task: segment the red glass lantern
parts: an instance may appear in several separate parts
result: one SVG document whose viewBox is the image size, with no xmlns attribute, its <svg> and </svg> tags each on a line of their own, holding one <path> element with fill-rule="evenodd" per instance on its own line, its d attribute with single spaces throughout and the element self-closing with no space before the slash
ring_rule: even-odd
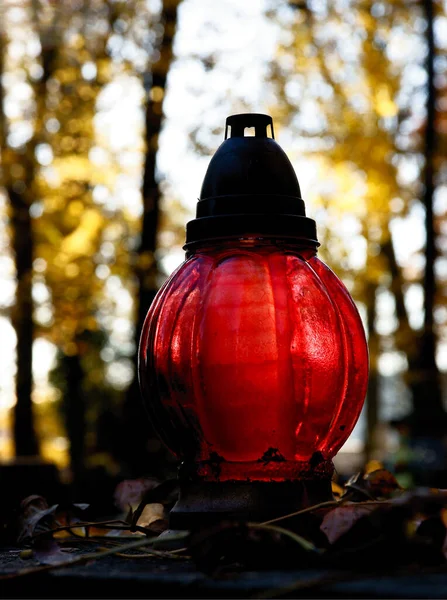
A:
<svg viewBox="0 0 447 600">
<path fill-rule="evenodd" d="M 365 398 L 368 370 L 367 344 L 359 314 L 345 286 L 315 254 L 318 246 L 315 222 L 307 218 L 296 175 L 286 155 L 274 140 L 271 117 L 251 114 L 228 117 L 225 140 L 209 164 L 197 209 L 197 218 L 187 224 L 186 261 L 171 275 L 150 306 L 141 337 L 139 373 L 143 396 L 153 424 L 166 445 L 182 460 L 183 497 L 173 514 L 221 513 L 266 515 L 330 496 L 331 459 L 349 436 L 359 416 Z M 243 137 L 246 127 L 255 127 L 255 136 Z M 267 137 L 267 127 L 271 127 L 272 138 Z"/>
</svg>

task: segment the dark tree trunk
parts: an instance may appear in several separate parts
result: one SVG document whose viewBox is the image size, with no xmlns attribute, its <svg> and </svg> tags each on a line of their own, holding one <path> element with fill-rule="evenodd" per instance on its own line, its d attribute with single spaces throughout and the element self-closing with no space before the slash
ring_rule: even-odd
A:
<svg viewBox="0 0 447 600">
<path fill-rule="evenodd" d="M 371 458 L 374 450 L 374 437 L 378 421 L 380 396 L 379 393 L 378 370 L 379 346 L 379 337 L 376 330 L 375 323 L 377 314 L 376 309 L 377 304 L 376 297 L 376 293 L 377 289 L 375 285 L 370 285 L 368 291 L 367 295 L 369 302 L 367 308 L 368 341 L 370 361 L 370 367 L 366 405 L 367 427 L 367 431 L 365 443 L 365 456 L 368 461 Z"/>
<path fill-rule="evenodd" d="M 413 416 L 412 435 L 443 435 L 445 430 L 446 416 L 443 409 L 441 383 L 435 358 L 437 341 L 434 323 L 434 309 L 436 293 L 436 282 L 434 268 L 436 256 L 436 236 L 433 212 L 433 199 L 435 187 L 435 157 L 437 141 L 435 122 L 436 91 L 434 79 L 435 44 L 434 37 L 434 9 L 432 0 L 423 0 L 423 7 L 426 23 L 425 35 L 427 48 L 426 67 L 427 78 L 426 93 L 426 121 L 424 147 L 425 166 L 424 171 L 424 190 L 423 203 L 425 207 L 425 228 L 426 234 L 424 283 L 424 323 L 414 360 L 410 366 L 412 378 L 411 387 L 413 395 Z"/>
<path fill-rule="evenodd" d="M 136 301 L 136 315 L 135 346 L 138 350 L 139 339 L 146 314 L 158 289 L 159 271 L 155 256 L 159 215 L 160 191 L 156 170 L 156 160 L 158 149 L 158 138 L 161 130 L 163 115 L 163 102 L 168 74 L 173 56 L 173 41 L 177 25 L 177 11 L 180 0 L 164 0 L 161 18 L 164 30 L 159 46 L 160 58 L 152 67 L 152 77 L 145 110 L 145 130 L 146 150 L 142 188 L 143 206 L 143 218 L 136 273 L 138 284 L 138 297 Z M 135 375 L 127 394 L 123 410 L 123 458 L 134 474 L 151 473 L 162 476 L 162 464 L 166 459 L 166 454 L 151 428 L 141 402 L 137 370 L 135 368 Z"/>
<path fill-rule="evenodd" d="M 17 285 L 16 298 L 11 320 L 17 336 L 17 370 L 15 382 L 17 400 L 13 415 L 13 430 L 16 456 L 29 456 L 38 454 L 38 444 L 34 424 L 32 405 L 32 348 L 34 332 L 32 290 L 33 258 L 33 230 L 29 208 L 32 201 L 32 194 L 35 172 L 35 159 L 34 152 L 38 141 L 36 133 L 24 149 L 13 153 L 7 146 L 8 130 L 4 109 L 4 91 L 0 81 L 0 151 L 2 155 L 2 183 L 7 193 L 11 211 L 11 245 L 14 255 Z M 42 42 L 42 58 L 43 74 L 41 79 L 34 84 L 38 115 L 37 122 L 42 122 L 42 112 L 45 108 L 46 84 L 50 76 L 54 57 L 54 47 L 48 48 Z M 23 180 L 14 180 L 10 174 L 10 168 L 13 163 L 23 166 L 25 173 Z M 4 70 L 5 34 L 0 29 L 0 80 Z M 9 149 L 9 160 L 5 161 L 3 151 Z"/>
<path fill-rule="evenodd" d="M 433 0 L 424 0 L 423 4 L 426 18 L 426 27 L 427 57 L 426 61 L 427 81 L 426 121 L 424 154 L 425 158 L 424 179 L 424 196 L 426 241 L 425 254 L 426 262 L 424 276 L 424 331 L 428 338 L 432 351 L 429 359 L 431 367 L 435 366 L 435 345 L 433 311 L 435 299 L 436 285 L 434 271 L 434 264 L 436 257 L 435 236 L 433 212 L 434 178 L 435 180 L 434 163 L 435 147 L 436 143 L 435 116 L 436 91 L 434 81 L 434 69 L 435 51 L 433 21 Z"/>
<path fill-rule="evenodd" d="M 409 322 L 407 310 L 405 306 L 403 284 L 404 282 L 401 269 L 397 261 L 390 230 L 388 233 L 389 236 L 386 242 L 382 244 L 381 253 L 386 257 L 390 274 L 392 279 L 390 288 L 395 300 L 396 310 L 396 314 L 399 324 L 399 333 L 405 335 L 405 337 L 413 335 Z M 407 351 L 407 346 L 402 350 Z"/>
<path fill-rule="evenodd" d="M 34 424 L 32 405 L 32 348 L 34 333 L 32 291 L 33 245 L 31 217 L 29 211 L 29 205 L 24 193 L 19 193 L 12 189 L 8 189 L 8 193 L 11 211 L 11 222 L 12 248 L 15 256 L 16 276 L 17 286 L 15 304 L 12 313 L 12 322 L 17 338 L 17 356 L 16 391 L 17 401 L 14 408 L 13 427 L 16 456 L 29 456 L 38 454 L 38 447 Z"/>
<path fill-rule="evenodd" d="M 63 399 L 65 416 L 65 422 L 68 438 L 70 442 L 70 463 L 73 479 L 73 486 L 75 490 L 79 488 L 83 476 L 84 470 L 86 428 L 85 411 L 85 404 L 82 386 L 84 379 L 84 372 L 79 353 L 72 356 L 63 355 L 60 362 L 61 370 L 64 376 L 64 395 Z"/>
<path fill-rule="evenodd" d="M 138 250 L 139 258 L 138 280 L 139 288 L 137 324 L 137 340 L 141 330 L 147 311 L 158 289 L 157 280 L 158 269 L 154 255 L 157 245 L 157 236 L 159 216 L 160 190 L 156 174 L 156 159 L 158 151 L 158 138 L 162 127 L 163 109 L 163 101 L 166 88 L 167 77 L 173 56 L 173 41 L 177 24 L 177 16 L 178 0 L 164 0 L 162 16 L 164 31 L 159 50 L 160 58 L 153 66 L 151 88 L 146 104 L 145 127 L 146 150 L 142 188 L 143 206 L 144 211 L 140 246 Z M 157 93 L 152 92 L 157 89 Z"/>
<path fill-rule="evenodd" d="M 12 310 L 11 321 L 17 337 L 17 371 L 15 379 L 16 403 L 13 413 L 13 431 L 16 456 L 30 456 L 38 454 L 38 446 L 34 423 L 32 405 L 32 347 L 34 330 L 32 293 L 33 241 L 31 217 L 29 211 L 29 200 L 31 176 L 29 165 L 25 164 L 27 155 L 17 155 L 16 162 L 22 164 L 26 172 L 26 181 L 18 180 L 13 182 L 8 171 L 9 167 L 2 151 L 6 150 L 8 133 L 4 108 L 4 90 L 0 81 L 0 151 L 2 155 L 2 183 L 7 193 L 10 207 L 11 231 L 11 245 L 15 260 L 17 286 L 15 304 Z M 0 80 L 4 70 L 5 34 L 0 30 Z"/>
</svg>

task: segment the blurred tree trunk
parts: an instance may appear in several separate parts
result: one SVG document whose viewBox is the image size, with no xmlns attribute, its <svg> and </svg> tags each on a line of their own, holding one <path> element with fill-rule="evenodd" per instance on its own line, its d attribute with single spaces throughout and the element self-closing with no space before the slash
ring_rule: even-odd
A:
<svg viewBox="0 0 447 600">
<path fill-rule="evenodd" d="M 159 216 L 160 190 L 156 174 L 156 158 L 158 150 L 158 140 L 162 125 L 163 111 L 163 101 L 166 90 L 167 77 L 173 56 L 173 42 L 177 24 L 177 10 L 180 0 L 164 0 L 163 4 L 162 19 L 164 30 L 159 50 L 161 58 L 152 66 L 152 80 L 146 105 L 145 118 L 145 130 L 146 150 L 142 188 L 143 206 L 144 211 L 142 225 L 141 240 L 138 252 L 139 256 L 137 274 L 139 286 L 137 321 L 137 341 L 148 309 L 158 289 L 158 276 L 159 271 L 155 256 L 157 245 L 157 235 Z"/>
<path fill-rule="evenodd" d="M 374 450 L 374 440 L 376 429 L 378 422 L 380 399 L 380 391 L 378 377 L 378 361 L 380 350 L 380 339 L 376 330 L 377 302 L 376 298 L 377 284 L 370 284 L 367 295 L 368 301 L 367 314 L 368 339 L 370 366 L 366 405 L 367 431 L 365 445 L 365 456 L 366 460 L 371 460 Z"/>
<path fill-rule="evenodd" d="M 380 336 L 377 331 L 375 323 L 377 316 L 377 284 L 369 284 L 365 292 L 365 297 L 367 301 L 367 314 L 368 342 L 370 361 L 370 371 L 369 376 L 366 408 L 367 426 L 367 432 L 365 444 L 365 454 L 367 460 L 373 457 L 374 449 L 374 437 L 379 420 L 380 400 L 380 392 L 378 362 L 380 354 Z M 396 347 L 408 354 L 408 345 L 413 338 L 414 333 L 410 326 L 404 299 L 403 280 L 402 270 L 397 261 L 390 231 L 388 227 L 386 239 L 381 245 L 381 254 L 386 258 L 390 275 L 392 280 L 390 290 L 395 299 L 396 313 L 399 325 L 396 337 Z"/>
<path fill-rule="evenodd" d="M 35 455 L 39 452 L 32 407 L 32 348 L 34 337 L 33 302 L 32 297 L 33 259 L 34 239 L 32 221 L 29 209 L 34 199 L 36 168 L 35 149 L 40 140 L 41 131 L 36 128 L 31 138 L 23 147 L 16 149 L 8 146 L 8 126 L 4 110 L 4 90 L 0 84 L 0 147 L 2 171 L 2 183 L 7 194 L 10 207 L 11 231 L 11 245 L 14 256 L 17 284 L 15 305 L 12 312 L 11 319 L 17 338 L 17 371 L 15 381 L 17 403 L 14 408 L 13 425 L 15 452 L 17 456 L 26 456 Z M 52 73 L 56 43 L 53 38 L 50 44 L 45 43 L 44 34 L 41 29 L 37 27 L 42 49 L 41 53 L 42 75 L 40 79 L 32 82 L 36 104 L 36 113 L 35 123 L 42 124 L 46 109 L 47 83 Z M 3 73 L 6 41 L 5 31 L 0 31 L 0 77 Z M 33 18 L 38 25 L 39 6 L 33 2 Z"/>
<path fill-rule="evenodd" d="M 418 340 L 417 351 L 410 365 L 413 377 L 411 384 L 413 399 L 412 435 L 441 435 L 445 433 L 446 416 L 443 409 L 441 383 L 436 361 L 436 348 L 437 342 L 434 321 L 434 311 L 436 292 L 436 282 L 434 268 L 436 256 L 436 234 L 434 226 L 433 201 L 435 186 L 435 158 L 437 142 L 435 123 L 436 90 L 435 83 L 435 71 L 434 8 L 432 0 L 423 0 L 422 4 L 426 23 L 425 37 L 427 50 L 426 63 L 427 82 L 426 87 L 426 117 L 424 147 L 425 168 L 423 173 L 424 193 L 422 201 L 425 207 L 425 226 L 426 236 L 424 282 L 424 319 L 423 330 Z"/>
<path fill-rule="evenodd" d="M 93 397 L 88 376 L 94 377 L 95 367 L 87 354 L 99 356 L 102 342 L 97 333 L 95 316 L 98 288 L 95 284 L 98 280 L 89 266 L 100 246 L 105 220 L 93 209 L 92 190 L 94 186 L 94 177 L 82 168 L 75 168 L 61 177 L 56 195 L 61 200 L 56 211 L 45 211 L 36 228 L 38 249 L 45 254 L 45 249 L 52 247 L 50 256 L 56 257 L 66 241 L 83 230 L 83 216 L 91 214 L 95 224 L 84 239 L 82 251 L 65 254 L 68 263 L 75 267 L 79 275 L 74 277 L 67 276 L 66 264 L 55 265 L 56 259 L 46 273 L 46 284 L 51 292 L 55 324 L 53 328 L 64 332 L 53 340 L 59 350 L 57 367 L 54 372 L 56 385 L 62 392 L 62 418 L 68 438 L 72 488 L 80 499 L 90 491 L 85 489 L 87 478 L 86 459 L 90 421 L 86 405 L 91 409 L 100 402 L 111 406 L 105 389 Z M 70 4 L 54 6 L 51 24 L 42 19 L 40 3 L 33 0 L 35 24 L 40 36 L 43 76 L 35 96 L 41 104 L 41 117 L 39 121 L 42 130 L 46 118 L 56 118 L 59 124 L 57 134 L 48 135 L 47 141 L 51 144 L 55 159 L 62 163 L 71 161 L 75 155 L 84 165 L 89 163 L 89 153 L 95 145 L 94 119 L 98 94 L 110 82 L 108 64 L 110 60 L 107 49 L 107 43 L 116 23 L 127 8 L 124 3 L 110 3 L 105 14 L 108 18 L 108 29 L 94 35 L 88 32 L 90 25 L 98 16 L 93 3 L 84 2 L 81 18 Z M 87 82 L 82 72 L 83 64 L 95 63 L 96 75 Z M 79 205 L 79 220 L 66 221 L 67 207 Z M 52 191 L 45 183 L 37 190 L 51 206 Z M 74 45 L 64 38 L 66 29 L 76 30 L 79 41 Z M 58 234 L 53 242 L 46 237 L 45 230 L 54 228 Z M 71 301 L 67 301 L 67 289 L 71 289 Z M 47 84 L 51 77 L 53 86 Z"/>
<path fill-rule="evenodd" d="M 15 265 L 17 285 L 15 303 L 11 315 L 11 321 L 17 337 L 16 353 L 17 359 L 17 370 L 15 379 L 16 399 L 13 416 L 13 431 L 16 456 L 30 456 L 38 454 L 38 445 L 34 425 L 32 405 L 32 347 L 34 330 L 33 315 L 32 286 L 33 236 L 31 218 L 29 211 L 31 200 L 31 186 L 33 179 L 33 162 L 29 160 L 29 153 L 20 154 L 8 147 L 8 128 L 4 108 L 4 88 L 0 84 L 0 145 L 2 176 L 2 184 L 7 194 L 10 208 L 11 242 Z M 0 32 L 0 79 L 3 75 L 6 44 L 4 32 Z M 14 177 L 14 172 L 21 176 Z"/>
<path fill-rule="evenodd" d="M 33 234 L 28 200 L 24 192 L 17 192 L 12 188 L 8 188 L 8 195 L 10 204 L 12 247 L 15 256 L 16 278 L 17 284 L 15 305 L 12 312 L 12 324 L 15 330 L 17 338 L 16 350 L 17 354 L 16 392 L 17 401 L 14 410 L 14 422 L 13 426 L 15 447 L 15 454 L 21 456 L 38 455 L 38 447 L 34 424 L 32 405 L 32 350 L 34 335 L 32 291 Z"/>
<path fill-rule="evenodd" d="M 159 286 L 159 270 L 155 256 L 159 215 L 160 191 L 156 170 L 156 160 L 158 149 L 158 140 L 161 129 L 163 116 L 163 103 L 168 73 L 173 59 L 173 42 L 177 26 L 177 11 L 181 0 L 164 0 L 162 9 L 161 18 L 164 29 L 158 49 L 160 53 L 159 60 L 152 65 L 152 76 L 145 109 L 145 131 L 146 151 L 142 186 L 143 212 L 140 246 L 137 251 L 138 257 L 135 272 L 138 283 L 138 296 L 136 300 L 136 316 L 135 345 L 137 353 L 141 331 L 145 317 Z M 125 440 L 123 444 L 123 458 L 135 475 L 149 472 L 163 477 L 162 463 L 166 460 L 166 453 L 151 428 L 141 402 L 136 363 L 135 359 L 135 374 L 127 394 L 123 409 L 123 433 Z"/>
<path fill-rule="evenodd" d="M 81 357 L 79 352 L 71 356 L 63 355 L 60 362 L 61 366 L 61 370 L 65 377 L 65 391 L 63 399 L 65 406 L 66 429 L 70 444 L 70 465 L 75 488 L 80 485 L 84 469 L 85 447 L 86 428 L 85 407 L 82 386 L 84 379 L 84 373 L 81 362 Z"/>
<path fill-rule="evenodd" d="M 401 268 L 397 261 L 390 229 L 388 228 L 388 233 L 387 240 L 381 246 L 381 253 L 386 257 L 391 278 L 391 283 L 390 290 L 394 296 L 396 308 L 396 314 L 399 324 L 399 330 L 397 344 L 404 352 L 408 352 L 408 339 L 414 335 L 409 323 L 407 310 L 405 305 L 403 283 L 404 285 L 404 279 Z"/>
</svg>

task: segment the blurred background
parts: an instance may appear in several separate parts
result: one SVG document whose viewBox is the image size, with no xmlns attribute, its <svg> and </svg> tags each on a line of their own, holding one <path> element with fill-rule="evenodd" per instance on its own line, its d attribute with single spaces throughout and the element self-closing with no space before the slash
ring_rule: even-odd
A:
<svg viewBox="0 0 447 600">
<path fill-rule="evenodd" d="M 336 460 L 339 473 L 347 473 L 376 458 L 397 472 L 402 482 L 447 486 L 446 468 L 447 320 L 447 2 L 443 0 L 59 0 L 0 0 L 0 460 L 3 464 L 48 461 L 57 465 L 61 479 L 86 494 L 92 485 L 145 474 L 163 478 L 176 469 L 151 431 L 141 405 L 135 369 L 137 344 L 143 318 L 160 284 L 183 259 L 184 225 L 192 217 L 208 161 L 223 139 L 225 117 L 238 112 L 265 112 L 273 115 L 277 139 L 295 165 L 309 216 L 317 220 L 322 257 L 343 280 L 354 297 L 368 332 L 371 370 L 367 402 L 358 425 Z"/>
</svg>

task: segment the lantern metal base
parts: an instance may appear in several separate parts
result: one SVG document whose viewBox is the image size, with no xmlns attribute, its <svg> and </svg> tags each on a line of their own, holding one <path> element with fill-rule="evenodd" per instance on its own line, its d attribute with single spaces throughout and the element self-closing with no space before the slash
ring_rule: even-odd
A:
<svg viewBox="0 0 447 600">
<path fill-rule="evenodd" d="M 192 530 L 212 525 L 219 521 L 226 520 L 240 520 L 261 522 L 291 513 L 306 507 L 333 499 L 330 478 L 312 480 L 302 480 L 279 482 L 244 482 L 236 481 L 214 482 L 185 482 L 181 484 L 179 499 L 170 513 L 169 524 L 171 530 Z"/>
</svg>

